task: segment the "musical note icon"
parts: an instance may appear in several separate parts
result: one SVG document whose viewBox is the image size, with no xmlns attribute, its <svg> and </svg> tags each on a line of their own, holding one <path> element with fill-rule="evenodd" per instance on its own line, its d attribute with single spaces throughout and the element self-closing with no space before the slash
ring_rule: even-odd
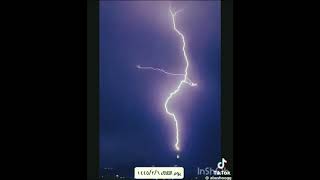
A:
<svg viewBox="0 0 320 180">
<path fill-rule="evenodd" d="M 227 164 L 227 160 L 226 160 L 223 158 L 222 157 L 222 162 L 219 162 L 217 165 L 218 169 L 223 169 L 225 165 L 226 162 Z"/>
</svg>

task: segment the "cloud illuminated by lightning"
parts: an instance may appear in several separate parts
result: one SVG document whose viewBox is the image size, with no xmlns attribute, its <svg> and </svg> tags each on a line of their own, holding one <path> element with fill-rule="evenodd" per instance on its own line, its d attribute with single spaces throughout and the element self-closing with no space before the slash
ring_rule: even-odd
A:
<svg viewBox="0 0 320 180">
<path fill-rule="evenodd" d="M 191 81 L 188 77 L 189 60 L 186 51 L 186 44 L 184 35 L 176 28 L 176 25 L 175 18 L 177 14 L 183 11 L 184 10 L 180 10 L 173 12 L 170 5 L 169 9 L 172 20 L 173 28 L 175 32 L 179 35 L 181 39 L 183 44 L 182 49 L 186 65 L 185 67 L 184 74 L 180 74 L 170 73 L 162 69 L 151 67 L 143 67 L 139 65 L 135 66 L 139 69 L 152 70 L 161 72 L 168 75 L 178 76 L 182 76 L 184 77 L 179 83 L 175 90 L 171 92 L 169 96 L 167 98 L 164 105 L 165 110 L 168 115 L 171 116 L 175 123 L 176 133 L 176 138 L 175 149 L 180 152 L 179 132 L 179 124 L 175 114 L 168 109 L 168 104 L 171 99 L 179 92 L 183 84 L 186 84 L 192 86 L 197 86 L 197 84 Z M 179 158 L 179 155 L 176 157 Z"/>
</svg>

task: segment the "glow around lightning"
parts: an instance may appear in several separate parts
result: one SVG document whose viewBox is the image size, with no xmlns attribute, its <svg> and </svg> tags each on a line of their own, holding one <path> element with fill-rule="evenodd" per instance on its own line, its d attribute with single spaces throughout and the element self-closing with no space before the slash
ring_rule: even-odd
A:
<svg viewBox="0 0 320 180">
<path fill-rule="evenodd" d="M 182 41 L 182 47 L 181 49 L 183 53 L 184 58 L 186 65 L 183 74 L 179 74 L 171 73 L 159 68 L 149 67 L 144 67 L 139 65 L 135 66 L 139 69 L 150 70 L 158 71 L 163 73 L 167 75 L 178 76 L 183 76 L 183 78 L 179 83 L 177 87 L 170 94 L 167 98 L 164 105 L 165 110 L 168 115 L 171 116 L 175 123 L 176 135 L 175 140 L 176 138 L 175 149 L 180 152 L 179 129 L 179 122 L 176 116 L 173 112 L 169 110 L 168 105 L 170 101 L 180 90 L 183 84 L 186 84 L 192 86 L 197 86 L 197 84 L 191 81 L 188 77 L 189 60 L 186 51 L 186 44 L 184 35 L 176 28 L 176 19 L 175 19 L 178 13 L 182 12 L 182 10 L 180 10 L 173 12 L 171 8 L 171 6 L 169 9 L 172 21 L 174 31 L 178 34 Z M 179 156 L 176 157 L 179 158 Z"/>
<path fill-rule="evenodd" d="M 176 131 L 176 142 L 175 147 L 178 152 L 180 150 L 179 137 L 179 126 L 178 121 L 174 113 L 169 110 L 167 106 L 169 102 L 180 90 L 181 86 L 185 83 L 191 86 L 195 86 L 198 85 L 188 80 L 188 76 L 189 60 L 186 51 L 186 44 L 184 35 L 176 28 L 175 16 L 179 13 L 183 11 L 181 10 L 174 12 L 169 8 L 173 24 L 173 27 L 175 31 L 180 37 L 182 41 L 183 44 L 182 49 L 186 65 L 185 68 L 184 75 L 184 79 L 180 81 L 179 85 L 177 87 L 174 91 L 170 93 L 169 97 L 166 99 L 165 103 L 164 107 L 165 106 L 166 113 L 170 115 L 173 119 L 175 121 Z"/>
</svg>

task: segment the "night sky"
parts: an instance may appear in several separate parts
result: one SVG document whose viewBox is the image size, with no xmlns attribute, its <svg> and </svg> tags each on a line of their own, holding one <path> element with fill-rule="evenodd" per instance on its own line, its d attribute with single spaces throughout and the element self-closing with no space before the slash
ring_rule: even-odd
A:
<svg viewBox="0 0 320 180">
<path fill-rule="evenodd" d="M 133 176 L 134 166 L 172 166 L 176 164 L 185 168 L 185 174 L 195 176 L 198 167 L 215 167 L 220 157 L 220 47 L 220 1 L 172 1 L 172 9 L 185 9 L 176 18 L 177 27 L 185 36 L 190 64 L 189 73 L 189 78 L 199 86 L 193 88 L 185 84 L 179 94 L 170 101 L 170 108 L 176 115 L 179 121 L 180 129 L 180 158 L 177 162 L 174 146 L 175 142 L 175 129 L 174 122 L 165 112 L 164 103 L 170 92 L 174 90 L 183 77 L 179 76 L 169 76 L 156 71 L 136 69 L 136 65 L 149 66 L 160 68 L 173 73 L 184 73 L 185 63 L 181 49 L 182 45 L 180 37 L 174 32 L 169 11 L 169 3 L 164 1 L 156 1 L 152 2 L 144 1 L 100 1 L 100 168 L 111 167 L 116 169 L 121 174 L 128 176 Z"/>
</svg>

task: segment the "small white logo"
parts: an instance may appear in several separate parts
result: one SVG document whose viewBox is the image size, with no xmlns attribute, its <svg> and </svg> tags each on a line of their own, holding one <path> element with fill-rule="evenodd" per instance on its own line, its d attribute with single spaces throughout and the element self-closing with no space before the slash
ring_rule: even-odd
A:
<svg viewBox="0 0 320 180">
<path fill-rule="evenodd" d="M 198 169 L 198 175 L 206 175 L 205 178 L 205 180 L 213 180 L 221 178 L 221 176 L 225 176 L 223 178 L 227 180 L 231 180 L 233 178 L 227 176 L 231 176 L 231 172 L 226 168 L 226 166 L 228 162 L 225 158 L 222 158 L 220 162 L 218 162 L 216 168 L 207 167 L 203 169 L 199 168 Z"/>
<path fill-rule="evenodd" d="M 225 165 L 226 162 L 227 164 L 227 159 L 226 161 L 223 157 L 222 160 L 222 161 L 217 164 L 217 168 L 221 170 L 224 169 Z"/>
</svg>

